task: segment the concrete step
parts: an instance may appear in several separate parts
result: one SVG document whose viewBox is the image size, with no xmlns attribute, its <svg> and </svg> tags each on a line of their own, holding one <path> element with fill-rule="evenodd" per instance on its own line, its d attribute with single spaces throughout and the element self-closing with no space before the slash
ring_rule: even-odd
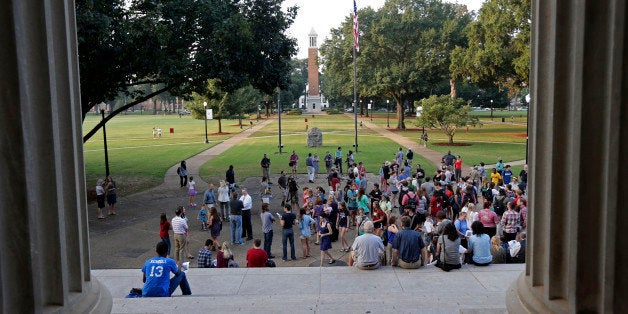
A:
<svg viewBox="0 0 628 314">
<path fill-rule="evenodd" d="M 174 312 L 199 313 L 209 312 L 216 313 L 237 312 L 276 313 L 290 312 L 299 313 L 374 313 L 378 312 L 425 313 L 505 313 L 505 293 L 511 284 L 524 270 L 524 264 L 503 264 L 480 267 L 466 265 L 460 270 L 445 272 L 433 266 L 429 266 L 414 270 L 386 267 L 373 271 L 364 271 L 351 267 L 316 268 L 312 267 L 283 267 L 259 269 L 190 269 L 187 274 L 193 295 L 182 297 L 178 289 L 171 298 L 124 299 L 131 287 L 142 287 L 140 269 L 93 270 L 92 274 L 108 288 L 114 298 L 113 313 L 170 313 Z"/>
</svg>

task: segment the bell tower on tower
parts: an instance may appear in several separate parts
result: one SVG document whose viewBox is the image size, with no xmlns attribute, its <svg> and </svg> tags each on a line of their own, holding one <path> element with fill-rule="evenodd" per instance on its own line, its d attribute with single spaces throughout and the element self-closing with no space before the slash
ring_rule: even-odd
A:
<svg viewBox="0 0 628 314">
<path fill-rule="evenodd" d="M 321 112 L 322 107 L 319 82 L 318 62 L 317 34 L 312 27 L 312 29 L 309 34 L 308 61 L 308 89 L 307 96 L 305 100 L 305 108 L 308 113 L 317 112 Z"/>
</svg>

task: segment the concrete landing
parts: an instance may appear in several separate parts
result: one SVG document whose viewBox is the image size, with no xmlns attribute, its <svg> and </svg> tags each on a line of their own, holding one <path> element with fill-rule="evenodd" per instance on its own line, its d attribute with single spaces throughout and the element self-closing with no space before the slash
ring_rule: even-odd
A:
<svg viewBox="0 0 628 314">
<path fill-rule="evenodd" d="M 109 289 L 113 297 L 113 313 L 224 313 L 233 312 L 256 313 L 471 313 L 506 313 L 505 294 L 510 285 L 524 270 L 524 264 L 502 264 L 483 267 L 465 265 L 462 269 L 446 273 L 432 265 L 416 270 L 404 270 L 399 268 L 387 267 L 373 271 L 364 271 L 351 267 L 314 268 L 310 267 L 284 267 L 260 269 L 190 269 L 187 274 L 193 295 L 188 297 L 182 297 L 178 289 L 172 298 L 124 299 L 131 287 L 142 287 L 140 269 L 93 270 L 92 274 Z"/>
</svg>

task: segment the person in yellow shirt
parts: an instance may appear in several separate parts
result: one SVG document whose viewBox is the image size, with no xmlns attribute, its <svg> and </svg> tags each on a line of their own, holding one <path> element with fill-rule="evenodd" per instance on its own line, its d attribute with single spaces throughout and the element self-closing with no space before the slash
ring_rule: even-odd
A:
<svg viewBox="0 0 628 314">
<path fill-rule="evenodd" d="M 497 171 L 494 167 L 492 170 L 491 177 L 491 182 L 495 184 L 495 185 L 499 185 L 502 179 L 502 177 Z"/>
</svg>

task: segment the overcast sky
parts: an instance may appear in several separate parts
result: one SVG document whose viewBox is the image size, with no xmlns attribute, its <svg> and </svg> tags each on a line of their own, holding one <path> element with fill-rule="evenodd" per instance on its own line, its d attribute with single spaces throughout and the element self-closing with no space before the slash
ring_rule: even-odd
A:
<svg viewBox="0 0 628 314">
<path fill-rule="evenodd" d="M 311 29 L 314 28 L 318 36 L 317 44 L 320 46 L 329 34 L 330 29 L 339 27 L 345 17 L 352 13 L 353 9 L 353 0 L 285 0 L 283 8 L 295 5 L 299 7 L 298 14 L 292 26 L 288 32 L 289 36 L 296 38 L 298 41 L 299 50 L 297 56 L 299 58 L 307 58 L 308 38 Z M 355 0 L 359 9 L 371 6 L 374 9 L 379 9 L 385 2 L 385 0 Z M 477 11 L 481 6 L 483 0 L 444 0 L 447 2 L 457 2 L 461 4 L 466 4 L 469 10 Z"/>
</svg>

